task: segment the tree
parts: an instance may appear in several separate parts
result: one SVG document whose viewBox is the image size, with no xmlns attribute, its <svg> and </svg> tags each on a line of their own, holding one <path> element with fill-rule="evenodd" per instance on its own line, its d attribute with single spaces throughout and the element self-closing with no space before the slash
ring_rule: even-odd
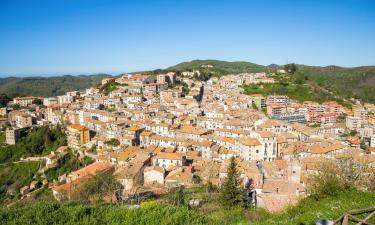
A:
<svg viewBox="0 0 375 225">
<path fill-rule="evenodd" d="M 177 206 L 181 206 L 186 204 L 185 199 L 185 193 L 183 185 L 178 187 L 174 188 L 169 192 L 169 203 L 174 205 Z"/>
<path fill-rule="evenodd" d="M 11 98 L 4 93 L 0 94 L 0 107 L 6 107 L 9 101 L 11 101 Z"/>
<path fill-rule="evenodd" d="M 107 197 L 111 197 L 115 195 L 116 191 L 121 190 L 121 184 L 118 182 L 113 174 L 113 171 L 109 170 L 110 171 L 105 171 L 97 173 L 96 175 L 91 178 L 73 194 L 72 199 L 85 202 L 94 202 L 103 200 Z"/>
<path fill-rule="evenodd" d="M 294 74 L 298 69 L 296 65 L 297 64 L 292 63 L 291 64 L 287 64 L 284 66 L 284 70 L 288 73 Z"/>
<path fill-rule="evenodd" d="M 97 109 L 102 110 L 106 109 L 105 108 L 105 107 L 103 104 L 99 104 L 97 108 Z"/>
<path fill-rule="evenodd" d="M 37 98 L 38 99 L 34 99 L 32 102 L 32 104 L 38 105 L 42 105 L 43 104 L 42 100 Z"/>
<path fill-rule="evenodd" d="M 360 146 L 360 148 L 364 150 L 368 150 L 369 147 L 368 146 L 364 141 L 361 141 Z"/>
<path fill-rule="evenodd" d="M 106 144 L 116 147 L 116 146 L 120 145 L 120 141 L 117 139 L 116 138 L 112 138 L 112 139 L 106 142 Z"/>
<path fill-rule="evenodd" d="M 242 200 L 242 193 L 240 187 L 239 174 L 237 170 L 237 164 L 234 157 L 230 158 L 230 163 L 227 170 L 227 176 L 224 181 L 223 185 L 221 189 L 221 193 L 220 200 L 221 204 L 225 207 L 232 207 L 238 205 Z"/>
</svg>

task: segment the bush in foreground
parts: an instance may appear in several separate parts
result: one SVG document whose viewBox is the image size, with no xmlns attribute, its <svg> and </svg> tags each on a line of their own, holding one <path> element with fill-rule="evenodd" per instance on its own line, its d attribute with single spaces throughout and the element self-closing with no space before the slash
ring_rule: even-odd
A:
<svg viewBox="0 0 375 225">
<path fill-rule="evenodd" d="M 53 203 L 39 203 L 20 207 L 4 208 L 0 208 L 0 220 L 2 224 L 67 224 L 71 225 L 78 224 L 100 224 L 117 225 L 115 224 L 128 225 L 139 224 L 150 225 L 155 224 L 159 225 L 164 224 L 169 224 L 173 225 L 178 224 L 219 224 L 218 222 L 201 214 L 184 207 L 176 207 L 165 205 L 161 205 L 145 207 L 134 209 L 113 205 L 104 204 L 86 205 L 75 203 L 67 203 L 63 204 Z"/>
</svg>

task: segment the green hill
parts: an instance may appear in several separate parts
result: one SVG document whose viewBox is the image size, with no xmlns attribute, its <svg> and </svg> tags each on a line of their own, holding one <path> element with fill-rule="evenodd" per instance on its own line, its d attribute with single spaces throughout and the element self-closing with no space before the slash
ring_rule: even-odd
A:
<svg viewBox="0 0 375 225">
<path fill-rule="evenodd" d="M 368 66 L 348 68 L 333 66 L 322 67 L 299 65 L 299 69 L 311 80 L 315 81 L 318 85 L 323 87 L 327 89 L 344 98 L 351 98 L 353 97 L 361 100 L 365 102 L 370 102 L 375 103 L 375 66 Z"/>
<path fill-rule="evenodd" d="M 97 75 L 83 75 L 75 76 L 69 75 L 50 77 L 14 77 L 0 78 L 0 93 L 5 93 L 11 97 L 19 95 L 26 95 L 41 96 L 45 97 L 65 94 L 67 91 L 82 90 L 89 87 L 95 86 L 99 84 L 103 78 L 111 76 L 106 74 L 99 74 Z"/>
<path fill-rule="evenodd" d="M 207 70 L 211 72 L 215 73 L 219 75 L 223 75 L 233 73 L 255 72 L 259 72 L 268 71 L 268 68 L 264 66 L 248 62 L 241 61 L 231 62 L 216 60 L 195 60 L 188 62 L 184 62 L 171 67 L 167 68 L 167 70 L 186 71 L 190 71 L 198 69 L 203 70 Z M 211 65 L 214 67 L 208 68 L 202 68 L 202 65 Z"/>
</svg>

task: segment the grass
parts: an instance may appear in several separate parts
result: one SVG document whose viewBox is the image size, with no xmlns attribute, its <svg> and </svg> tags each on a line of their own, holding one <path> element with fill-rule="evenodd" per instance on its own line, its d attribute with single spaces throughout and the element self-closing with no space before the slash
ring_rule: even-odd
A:
<svg viewBox="0 0 375 225">
<path fill-rule="evenodd" d="M 363 208 L 375 205 L 375 192 L 361 192 L 353 190 L 354 191 L 344 192 L 339 195 L 335 197 L 331 196 L 318 201 L 311 198 L 307 198 L 300 201 L 298 205 L 288 208 L 285 212 L 279 214 L 275 214 L 270 216 L 266 219 L 262 221 L 255 223 L 259 225 L 274 224 L 303 224 L 308 225 L 313 224 L 319 219 L 324 218 L 334 220 L 338 218 L 345 212 L 349 210 L 359 208 Z"/>
<path fill-rule="evenodd" d="M 17 195 L 19 192 L 19 190 L 22 186 L 29 185 L 40 166 L 40 162 L 30 161 L 31 162 L 9 163 L 0 165 L 0 197 L 1 201 L 7 200 L 12 197 L 6 193 L 9 190 L 13 191 Z"/>
<path fill-rule="evenodd" d="M 327 197 L 318 201 L 313 198 L 306 198 L 300 201 L 299 204 L 290 207 L 283 212 L 274 214 L 268 212 L 263 209 L 246 209 L 240 208 L 224 209 L 220 205 L 212 203 L 208 203 L 197 209 L 190 209 L 184 206 L 180 207 L 157 203 L 151 204 L 142 204 L 142 207 L 138 209 L 130 209 L 124 206 L 99 203 L 95 204 L 67 203 L 53 203 L 49 202 L 20 205 L 8 208 L 0 208 L 0 220 L 7 224 L 159 224 L 229 224 L 274 225 L 286 225 L 291 224 L 307 225 L 314 224 L 318 219 L 325 218 L 332 220 L 336 219 L 348 210 L 372 206 L 375 204 L 375 192 L 362 192 L 353 190 L 351 191 L 343 192 L 335 197 Z"/>
</svg>

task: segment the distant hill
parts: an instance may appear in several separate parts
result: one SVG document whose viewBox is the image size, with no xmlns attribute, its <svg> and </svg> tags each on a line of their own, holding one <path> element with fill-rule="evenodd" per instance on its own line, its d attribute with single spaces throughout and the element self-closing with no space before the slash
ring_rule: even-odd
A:
<svg viewBox="0 0 375 225">
<path fill-rule="evenodd" d="M 303 72 L 309 79 L 309 80 L 314 82 L 319 86 L 331 92 L 341 98 L 349 99 L 353 97 L 361 100 L 365 102 L 375 103 L 375 66 L 365 66 L 349 68 L 334 66 L 321 67 L 317 66 L 297 65 L 299 70 Z M 198 69 L 211 72 L 217 75 L 222 75 L 246 72 L 273 72 L 277 69 L 283 68 L 283 65 L 279 65 L 273 64 L 265 66 L 243 61 L 235 62 L 231 62 L 215 60 L 195 60 L 188 62 L 184 62 L 168 68 L 166 70 L 185 71 L 190 71 Z M 208 67 L 203 68 L 202 65 L 211 65 L 214 67 L 206 68 Z"/>
<path fill-rule="evenodd" d="M 98 85 L 104 77 L 111 77 L 107 74 L 99 74 L 97 75 L 83 75 L 75 76 L 69 75 L 49 77 L 14 77 L 0 78 L 0 93 L 5 93 L 11 97 L 19 95 L 26 95 L 41 96 L 46 97 L 51 96 L 62 95 L 68 91 L 79 90 L 83 90 L 86 88 Z"/>
<path fill-rule="evenodd" d="M 229 74 L 234 73 L 255 72 L 259 72 L 268 71 L 268 68 L 264 66 L 248 62 L 241 61 L 231 62 L 216 60 L 195 60 L 188 62 L 184 62 L 171 67 L 167 68 L 167 70 L 172 70 L 181 71 L 194 70 L 201 69 L 208 70 L 216 74 L 221 75 Z M 213 66 L 213 67 L 206 68 L 208 67 L 203 68 L 202 65 L 209 65 Z"/>
<path fill-rule="evenodd" d="M 349 68 L 334 66 L 321 67 L 313 66 L 298 65 L 299 69 L 311 80 L 315 81 L 318 85 L 324 87 L 324 88 L 333 92 L 339 96 L 343 97 L 348 99 L 353 97 L 361 100 L 365 102 L 370 102 L 375 103 L 375 66 L 366 66 Z"/>
</svg>

